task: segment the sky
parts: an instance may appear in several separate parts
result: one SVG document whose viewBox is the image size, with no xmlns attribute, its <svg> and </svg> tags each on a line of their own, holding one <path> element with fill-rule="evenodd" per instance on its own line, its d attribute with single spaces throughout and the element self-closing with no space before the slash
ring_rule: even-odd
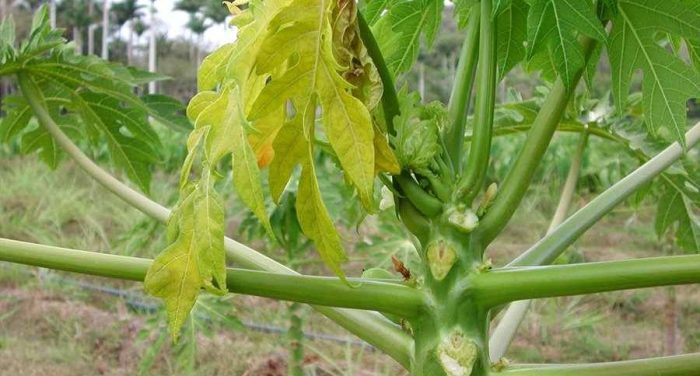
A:
<svg viewBox="0 0 700 376">
<path fill-rule="evenodd" d="M 167 32 L 172 39 L 181 36 L 188 37 L 189 35 L 186 25 L 189 16 L 185 12 L 173 10 L 176 0 L 155 0 L 157 25 L 159 32 Z M 216 25 L 207 30 L 204 36 L 205 49 L 212 49 L 222 44 L 235 40 L 235 33 L 234 29 L 222 24 Z M 147 10 L 151 0 L 139 0 L 139 4 L 144 5 L 144 11 L 145 15 L 144 22 L 149 25 L 148 11 Z M 122 35 L 126 38 L 126 30 L 122 30 Z M 142 42 L 146 42 L 146 37 L 144 34 Z M 226 12 L 226 9 L 222 7 L 222 12 Z"/>
</svg>

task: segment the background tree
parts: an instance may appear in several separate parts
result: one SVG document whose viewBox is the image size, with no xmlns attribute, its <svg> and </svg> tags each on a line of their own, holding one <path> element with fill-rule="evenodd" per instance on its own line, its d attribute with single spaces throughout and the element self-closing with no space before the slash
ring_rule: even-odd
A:
<svg viewBox="0 0 700 376">
<path fill-rule="evenodd" d="M 115 16 L 116 23 L 120 29 L 128 23 L 129 24 L 127 44 L 127 65 L 133 65 L 133 54 L 134 32 L 133 27 L 137 20 L 143 16 L 142 10 L 145 6 L 138 4 L 138 0 L 125 0 L 112 5 L 112 12 Z"/>
<path fill-rule="evenodd" d="M 71 35 L 72 39 L 75 44 L 76 52 L 83 54 L 83 33 L 88 28 L 92 21 L 89 12 L 89 0 L 64 0 L 58 4 L 57 9 L 58 22 L 61 27 L 65 27 L 67 30 L 71 30 Z"/>
<path fill-rule="evenodd" d="M 195 66 L 198 66 L 201 59 L 201 49 L 204 33 L 211 27 L 216 24 L 224 23 L 229 13 L 223 7 L 223 2 L 216 0 L 208 0 L 204 2 L 193 0 L 179 0 L 175 5 L 174 9 L 188 13 L 190 18 L 186 26 L 192 36 L 192 47 L 191 56 L 195 62 Z"/>
<path fill-rule="evenodd" d="M 108 41 L 109 39 L 110 21 L 110 17 L 111 5 L 110 0 L 104 0 L 102 8 L 102 37 L 101 58 L 107 60 L 109 57 Z"/>
</svg>

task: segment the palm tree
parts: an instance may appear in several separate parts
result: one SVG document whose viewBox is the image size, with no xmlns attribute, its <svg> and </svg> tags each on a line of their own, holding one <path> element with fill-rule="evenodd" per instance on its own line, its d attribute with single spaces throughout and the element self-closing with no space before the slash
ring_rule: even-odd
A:
<svg viewBox="0 0 700 376">
<path fill-rule="evenodd" d="M 76 51 L 78 54 L 82 54 L 83 40 L 82 31 L 92 23 L 88 9 L 89 7 L 88 2 L 91 0 L 63 0 L 58 6 L 57 15 L 63 19 L 62 23 L 72 30 L 72 37 L 75 44 Z"/>
<path fill-rule="evenodd" d="M 191 16 L 186 26 L 197 39 L 191 42 L 192 50 L 191 54 L 194 58 L 196 67 L 201 59 L 200 52 L 200 48 L 203 36 L 207 29 L 213 25 L 224 22 L 228 14 L 224 7 L 223 2 L 216 0 L 208 0 L 203 2 L 196 0 L 179 0 L 176 4 L 174 9 L 186 12 Z"/>
<path fill-rule="evenodd" d="M 90 23 L 88 27 L 88 44 L 87 53 L 88 55 L 93 54 L 94 50 L 94 42 L 95 30 L 97 26 L 94 21 L 96 21 L 94 16 L 95 12 L 95 5 L 94 0 L 88 0 L 88 16 L 90 19 Z"/>
<path fill-rule="evenodd" d="M 129 23 L 129 35 L 127 43 L 127 64 L 131 66 L 133 59 L 133 52 L 134 32 L 133 27 L 135 20 L 143 15 L 141 11 L 144 5 L 139 5 L 137 0 L 124 0 L 124 1 L 117 3 L 112 6 L 112 11 L 115 15 L 117 26 L 118 24 L 120 28 L 127 23 Z"/>
<path fill-rule="evenodd" d="M 192 34 L 196 36 L 196 41 L 197 42 L 193 43 L 195 52 L 194 54 L 195 60 L 195 65 L 198 66 L 200 59 L 200 50 L 199 46 L 202 44 L 203 35 L 209 27 L 206 22 L 206 19 L 198 14 L 190 14 L 190 18 L 186 26 Z"/>
<path fill-rule="evenodd" d="M 156 72 L 156 53 L 157 55 L 156 37 L 155 0 L 151 0 L 150 9 L 149 7 L 150 21 L 149 46 L 149 56 L 148 67 L 150 72 Z M 149 94 L 155 94 L 157 90 L 157 83 L 154 81 L 150 81 L 148 85 Z"/>
<path fill-rule="evenodd" d="M 49 8 L 50 20 L 50 24 L 52 28 L 56 28 L 56 0 L 50 0 Z"/>
<path fill-rule="evenodd" d="M 222 1 L 216 0 L 209 0 L 204 3 L 202 11 L 205 18 L 209 19 L 215 24 L 219 24 L 224 23 L 226 19 L 230 14 L 224 5 Z"/>
<path fill-rule="evenodd" d="M 104 0 L 103 5 L 102 12 L 102 43 L 101 58 L 107 60 L 109 57 L 108 43 L 109 29 L 109 24 L 110 18 L 109 16 L 111 7 L 110 4 L 110 0 Z"/>
</svg>

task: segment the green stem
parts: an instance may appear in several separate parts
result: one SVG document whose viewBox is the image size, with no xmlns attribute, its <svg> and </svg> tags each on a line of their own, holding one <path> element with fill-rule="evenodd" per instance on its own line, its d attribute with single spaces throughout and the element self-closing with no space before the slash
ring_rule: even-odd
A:
<svg viewBox="0 0 700 376">
<path fill-rule="evenodd" d="M 438 215 L 442 210 L 442 202 L 438 199 L 426 192 L 408 175 L 405 173 L 395 177 L 403 193 L 414 206 L 424 215 L 429 218 Z"/>
<path fill-rule="evenodd" d="M 85 172 L 118 197 L 144 213 L 162 222 L 166 222 L 170 215 L 170 210 L 153 201 L 127 186 L 103 170 L 82 152 L 61 130 L 53 120 L 44 106 L 41 94 L 30 77 L 23 73 L 18 73 L 18 84 L 40 124 L 46 128 L 58 144 Z M 378 313 L 364 312 L 352 310 L 319 306 L 314 308 L 352 333 L 357 335 L 386 353 L 405 367 L 410 367 L 411 357 L 412 339 L 406 334 Z M 254 250 L 227 237 L 223 240 L 228 259 L 242 267 L 269 272 L 295 274 L 293 270 Z"/>
<path fill-rule="evenodd" d="M 531 300 L 525 300 L 512 303 L 495 329 L 489 340 L 489 351 L 492 361 L 497 361 L 504 356 L 517 331 L 518 328 L 524 319 L 531 304 Z M 588 132 L 583 131 L 580 140 L 574 155 L 573 154 L 571 165 L 554 215 L 550 223 L 547 233 L 550 233 L 564 221 L 568 213 L 575 191 L 579 176 L 584 153 L 588 139 Z"/>
<path fill-rule="evenodd" d="M 349 279 L 354 286 L 350 286 L 338 278 L 283 274 L 243 269 L 227 269 L 227 287 L 231 292 L 310 304 L 339 307 L 375 310 L 399 315 L 403 317 L 414 317 L 422 307 L 422 296 L 417 290 L 400 284 L 361 279 Z M 16 263 L 72 272 L 129 280 L 142 281 L 152 260 L 140 258 L 76 250 L 10 240 L 0 238 L 0 260 Z"/>
<path fill-rule="evenodd" d="M 700 255 L 687 255 L 685 256 L 671 256 L 618 261 L 550 266 L 498 269 L 472 277 L 473 289 L 477 301 L 488 307 L 493 307 L 506 303 L 520 300 L 550 297 L 578 295 L 637 288 L 700 283 Z"/>
<path fill-rule="evenodd" d="M 563 115 L 573 91 L 566 88 L 562 80 L 558 78 L 554 84 L 543 105 L 537 115 L 523 147 L 500 188 L 493 205 L 482 220 L 478 230 L 483 244 L 487 245 L 501 232 L 512 216 L 525 195 L 536 170 L 542 158 Z M 583 42 L 587 58 L 594 49 L 595 42 L 587 37 Z M 582 68 L 577 74 L 572 88 L 581 76 Z"/>
<path fill-rule="evenodd" d="M 55 141 L 75 162 L 80 167 L 103 186 L 143 213 L 163 222 L 167 221 L 170 215 L 170 210 L 151 200 L 122 183 L 97 165 L 80 150 L 67 136 L 54 121 L 44 105 L 45 102 L 41 90 L 37 88 L 31 77 L 25 73 L 21 72 L 17 76 L 20 89 L 39 122 L 45 128 Z"/>
<path fill-rule="evenodd" d="M 552 262 L 557 257 L 582 234 L 597 222 L 601 218 L 633 193 L 651 181 L 684 155 L 682 147 L 676 142 L 608 189 L 570 217 L 561 225 L 508 265 L 511 266 L 542 265 Z M 700 122 L 692 127 L 686 134 L 686 144 L 689 150 L 700 140 Z"/>
<path fill-rule="evenodd" d="M 382 106 L 388 133 L 392 135 L 395 134 L 393 123 L 394 117 L 400 114 L 398 99 L 393 77 L 387 66 L 377 42 L 369 26 L 361 12 L 357 11 L 357 15 L 360 32 L 360 36 L 368 52 L 368 54 L 373 61 L 377 69 L 383 85 Z"/>
<path fill-rule="evenodd" d="M 571 162 L 571 165 L 556 209 L 547 232 L 548 235 L 565 220 L 568 214 L 575 192 L 579 176 L 584 153 L 588 139 L 588 133 L 583 133 L 580 138 L 577 148 Z"/>
<path fill-rule="evenodd" d="M 610 133 L 609 130 L 602 128 L 593 124 L 583 124 L 573 121 L 563 121 L 558 124 L 556 131 L 558 132 L 577 133 L 588 133 L 591 135 L 607 140 L 616 142 L 628 146 L 629 141 L 617 135 Z M 494 137 L 499 137 L 517 134 L 530 131 L 533 125 L 530 123 L 511 126 L 498 127 L 494 129 Z M 465 136 L 465 141 L 470 141 L 472 137 L 471 133 L 467 132 Z"/>
<path fill-rule="evenodd" d="M 450 122 L 450 126 L 445 133 L 446 149 L 454 168 L 460 173 L 462 168 L 461 159 L 469 106 L 473 87 L 479 46 L 478 42 L 479 30 L 479 19 L 480 13 L 473 8 L 470 13 L 466 28 L 466 33 L 460 56 L 453 87 L 448 104 L 448 110 Z"/>
<path fill-rule="evenodd" d="M 496 61 L 496 37 L 495 22 L 491 19 L 492 5 L 491 0 L 482 0 L 480 8 L 481 16 L 479 39 L 479 60 L 477 68 L 477 89 L 473 126 L 473 136 L 465 169 L 466 173 L 459 181 L 455 194 L 455 198 L 469 205 L 481 189 L 488 169 L 493 129 L 493 124 L 496 88 L 497 84 Z M 464 135 L 458 135 L 459 139 L 461 143 Z"/>
<path fill-rule="evenodd" d="M 615 362 L 586 364 L 529 366 L 524 366 L 493 374 L 507 376 L 700 376 L 700 353 L 683 355 Z"/>
<path fill-rule="evenodd" d="M 290 325 L 288 333 L 288 364 L 287 371 L 290 376 L 306 376 L 303 368 L 304 362 L 304 348 L 303 344 L 304 340 L 303 325 L 303 319 L 300 312 L 302 306 L 297 303 L 293 303 L 289 306 L 288 310 Z"/>
</svg>

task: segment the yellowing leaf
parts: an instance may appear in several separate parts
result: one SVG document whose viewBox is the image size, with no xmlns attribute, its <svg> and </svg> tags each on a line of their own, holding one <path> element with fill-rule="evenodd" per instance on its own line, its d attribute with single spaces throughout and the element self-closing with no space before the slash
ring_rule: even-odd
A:
<svg viewBox="0 0 700 376">
<path fill-rule="evenodd" d="M 190 101 L 187 108 L 187 116 L 192 122 L 196 122 L 197 118 L 202 111 L 211 104 L 218 98 L 219 94 L 213 91 L 203 91 L 194 96 Z"/>
<path fill-rule="evenodd" d="M 185 190 L 189 193 L 173 213 L 170 226 L 177 228 L 177 237 L 154 261 L 147 273 L 144 284 L 146 292 L 165 301 L 171 335 L 175 342 L 178 338 L 181 328 L 190 312 L 202 287 L 206 287 L 212 292 L 226 293 L 226 279 L 223 246 L 224 237 L 223 220 L 223 211 L 221 200 L 213 190 L 213 182 L 206 176 L 196 184 L 190 184 Z M 174 231 L 169 231 L 172 236 Z"/>
<path fill-rule="evenodd" d="M 228 43 L 230 44 L 225 44 L 207 56 L 202 62 L 197 74 L 197 82 L 198 90 L 211 90 L 215 88 L 219 82 L 223 80 L 229 60 L 236 47 L 236 43 Z"/>
<path fill-rule="evenodd" d="M 285 119 L 285 114 L 281 108 L 276 111 L 271 111 L 264 117 L 254 122 L 252 126 L 252 130 L 248 136 L 248 140 L 256 156 L 258 165 L 261 168 L 268 166 L 274 157 L 275 153 L 273 146 L 273 142 L 284 123 Z"/>
<path fill-rule="evenodd" d="M 322 199 L 315 173 L 315 169 L 311 161 L 307 161 L 303 167 L 299 183 L 297 200 L 296 205 L 298 220 L 303 231 L 316 245 L 319 253 L 324 262 L 339 276 L 343 276 L 344 274 L 340 266 L 346 259 L 345 253 L 342 246 L 338 233 L 329 215 Z"/>
<path fill-rule="evenodd" d="M 317 180 L 313 159 L 313 146 L 312 142 L 306 142 L 304 150 L 304 160 L 297 193 L 296 207 L 297 215 L 301 229 L 315 244 L 321 257 L 334 273 L 344 279 L 344 273 L 339 266 L 347 259 L 338 233 L 323 201 Z M 313 135 L 313 114 L 307 107 L 301 128 L 310 130 L 309 135 Z M 313 101 L 309 104 L 309 108 L 315 108 Z"/>
<path fill-rule="evenodd" d="M 372 195 L 374 176 L 373 128 L 368 108 L 357 98 L 351 94 L 352 86 L 340 75 L 344 68 L 334 57 L 332 16 L 336 2 L 328 0 L 294 0 L 271 21 L 268 34 L 264 38 L 257 61 L 257 72 L 271 74 L 271 82 L 265 86 L 253 105 L 249 117 L 253 120 L 258 119 L 271 110 L 285 107 L 290 99 L 304 109 L 317 96 L 321 105 L 324 130 L 348 178 L 357 189 L 365 208 L 372 208 Z M 289 61 L 293 65 L 288 69 L 284 69 Z"/>
<path fill-rule="evenodd" d="M 271 233 L 271 229 L 265 207 L 259 168 L 257 164 L 257 158 L 248 141 L 244 127 L 250 126 L 244 117 L 242 107 L 239 88 L 235 88 L 231 90 L 225 89 L 214 102 L 201 112 L 197 119 L 195 128 L 209 127 L 210 129 L 206 138 L 205 147 L 206 159 L 211 166 L 215 166 L 225 155 L 232 155 L 233 183 L 242 201 L 248 206 Z"/>
<path fill-rule="evenodd" d="M 385 135 L 380 132 L 380 130 L 375 127 L 374 147 L 375 151 L 375 174 L 382 172 L 386 172 L 395 175 L 400 173 L 401 169 L 400 165 L 397 159 L 389 145 Z"/>
<path fill-rule="evenodd" d="M 279 199 L 284 191 L 296 165 L 302 161 L 306 155 L 308 146 L 308 142 L 304 138 L 303 126 L 301 121 L 302 116 L 298 115 L 282 127 L 273 143 L 273 147 L 277 157 L 274 157 L 270 165 L 269 178 L 269 184 L 272 198 L 275 202 L 279 202 Z"/>
</svg>

